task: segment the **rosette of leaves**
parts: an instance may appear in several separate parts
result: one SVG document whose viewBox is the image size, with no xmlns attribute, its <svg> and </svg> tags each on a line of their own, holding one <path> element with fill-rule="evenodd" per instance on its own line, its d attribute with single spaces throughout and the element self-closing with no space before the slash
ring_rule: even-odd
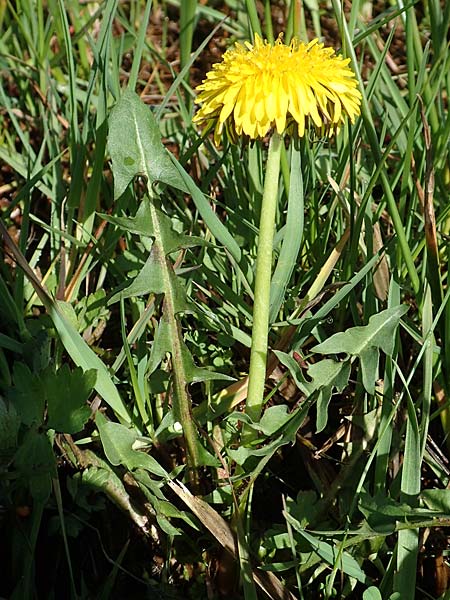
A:
<svg viewBox="0 0 450 600">
<path fill-rule="evenodd" d="M 111 155 L 114 180 L 114 196 L 117 201 L 137 177 L 146 183 L 146 192 L 134 216 L 118 216 L 102 215 L 102 217 L 123 231 L 151 241 L 151 248 L 145 264 L 130 285 L 113 295 L 109 304 L 128 298 L 152 294 L 161 300 L 161 312 L 146 373 L 153 373 L 168 352 L 171 356 L 174 420 L 181 424 L 186 443 L 188 463 L 193 469 L 200 464 L 202 451 L 192 413 L 192 405 L 188 389 L 190 383 L 214 379 L 231 379 L 225 375 L 197 367 L 183 339 L 179 317 L 183 313 L 192 312 L 192 306 L 188 300 L 185 283 L 175 272 L 173 260 L 171 256 L 183 249 L 206 243 L 201 238 L 176 232 L 171 219 L 163 210 L 160 197 L 156 190 L 158 183 L 169 185 L 186 192 L 185 183 L 162 143 L 158 125 L 151 112 L 132 91 L 126 91 L 113 110 L 109 122 L 109 150 Z M 124 140 L 124 130 L 127 134 Z"/>
</svg>

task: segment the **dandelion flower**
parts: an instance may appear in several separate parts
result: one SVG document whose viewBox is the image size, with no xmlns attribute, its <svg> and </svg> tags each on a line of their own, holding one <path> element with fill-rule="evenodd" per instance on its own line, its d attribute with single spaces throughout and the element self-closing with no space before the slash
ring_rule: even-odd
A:
<svg viewBox="0 0 450 600">
<path fill-rule="evenodd" d="M 196 102 L 203 105 L 194 118 L 194 122 L 211 122 L 215 125 L 214 138 L 218 145 L 224 126 L 234 140 L 238 136 L 245 135 L 252 139 L 263 138 L 273 127 L 281 135 L 291 124 L 296 123 L 299 136 L 303 137 L 308 126 L 312 126 L 319 131 L 326 130 L 332 132 L 340 127 L 347 115 L 352 123 L 360 112 L 360 94 L 354 74 L 349 66 L 350 60 L 335 54 L 333 48 L 326 48 L 316 40 L 306 44 L 294 39 L 288 46 L 283 43 L 281 37 L 272 45 L 255 34 L 255 43 L 237 43 L 224 54 L 222 62 L 216 63 L 198 88 L 200 92 Z"/>
</svg>

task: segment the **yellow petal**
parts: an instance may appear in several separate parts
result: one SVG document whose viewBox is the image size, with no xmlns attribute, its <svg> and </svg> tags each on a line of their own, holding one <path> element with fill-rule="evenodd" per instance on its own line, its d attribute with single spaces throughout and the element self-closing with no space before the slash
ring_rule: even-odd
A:
<svg viewBox="0 0 450 600">
<path fill-rule="evenodd" d="M 215 64 L 198 89 L 200 93 L 196 102 L 202 105 L 194 118 L 194 122 L 205 122 L 216 119 L 215 140 L 218 144 L 224 125 L 235 141 L 237 136 L 246 135 L 251 138 L 264 137 L 272 128 L 276 128 L 279 133 L 283 133 L 289 120 L 295 119 L 300 137 L 305 135 L 307 125 L 316 127 L 320 131 L 326 124 L 330 130 L 335 129 L 348 117 L 353 122 L 360 112 L 361 95 L 354 75 L 349 66 L 349 60 L 335 55 L 332 48 L 326 48 L 315 39 L 307 45 L 295 39 L 287 47 L 280 38 L 272 45 L 256 34 L 254 42 L 237 43 L 224 54 L 222 62 Z"/>
</svg>

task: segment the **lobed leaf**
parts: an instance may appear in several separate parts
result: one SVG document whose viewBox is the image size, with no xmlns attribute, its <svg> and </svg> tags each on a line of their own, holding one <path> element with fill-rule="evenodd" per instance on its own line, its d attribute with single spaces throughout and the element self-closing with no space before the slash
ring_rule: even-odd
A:
<svg viewBox="0 0 450 600">
<path fill-rule="evenodd" d="M 172 222 L 170 218 L 160 210 L 155 207 L 151 208 L 149 198 L 144 198 L 141 202 L 135 216 L 129 217 L 120 217 L 103 214 L 98 215 L 103 219 L 115 225 L 121 229 L 136 235 L 153 238 L 158 237 L 166 254 L 167 255 L 182 248 L 187 248 L 206 244 L 205 240 L 199 237 L 182 234 L 174 230 Z"/>
<path fill-rule="evenodd" d="M 160 244 L 154 244 L 147 260 L 143 267 L 130 286 L 113 295 L 108 304 L 112 304 L 120 300 L 120 298 L 136 297 L 152 293 L 156 295 L 161 294 L 166 295 L 169 289 L 173 300 L 175 314 L 192 310 L 191 306 L 187 299 L 186 291 L 175 273 L 171 264 L 161 250 Z"/>
<path fill-rule="evenodd" d="M 79 367 L 71 371 L 66 363 L 55 373 L 47 373 L 44 379 L 48 409 L 48 418 L 47 423 L 48 427 L 64 433 L 71 434 L 81 431 L 91 415 L 91 410 L 87 403 L 89 397 L 96 383 L 97 373 L 95 369 L 91 369 L 85 372 Z"/>
<path fill-rule="evenodd" d="M 45 389 L 42 381 L 37 375 L 33 374 L 27 365 L 23 363 L 17 362 L 14 364 L 13 375 L 14 387 L 9 392 L 9 397 L 22 422 L 29 426 L 33 424 L 41 425 L 44 419 L 45 399 Z"/>
<path fill-rule="evenodd" d="M 382 349 L 387 356 L 392 356 L 395 339 L 393 335 L 397 327 L 402 316 L 408 311 L 408 307 L 404 305 L 400 305 L 385 310 L 371 317 L 368 325 L 353 327 L 344 332 L 337 333 L 311 350 L 322 354 L 339 353 L 347 353 L 351 355 L 359 355 L 367 349 L 373 347 Z"/>
<path fill-rule="evenodd" d="M 145 469 L 154 474 L 164 478 L 169 477 L 167 473 L 159 464 L 155 459 L 148 454 L 133 449 L 133 445 L 137 438 L 137 432 L 118 423 L 107 421 L 101 413 L 97 411 L 95 421 L 99 430 L 100 436 L 105 454 L 111 464 L 115 466 L 122 465 L 131 470 L 139 468 Z"/>
<path fill-rule="evenodd" d="M 328 407 L 334 387 L 341 393 L 347 385 L 350 374 L 350 361 L 339 362 L 329 359 L 325 359 L 310 366 L 308 370 L 308 374 L 313 381 L 306 387 L 309 387 L 309 393 L 318 392 L 317 405 L 316 432 L 322 431 L 326 426 L 328 418 Z"/>
<path fill-rule="evenodd" d="M 390 357 L 393 353 L 395 341 L 395 332 L 403 315 L 408 311 L 408 306 L 400 305 L 385 310 L 371 317 L 367 326 L 353 327 L 344 332 L 337 333 L 325 341 L 312 348 L 313 352 L 324 354 L 336 354 L 345 353 L 360 358 L 364 386 L 369 394 L 374 394 L 378 367 L 379 353 L 380 349 Z"/>
<path fill-rule="evenodd" d="M 14 458 L 14 463 L 18 471 L 20 476 L 29 487 L 32 497 L 37 501 L 42 502 L 46 502 L 51 493 L 52 487 L 52 478 L 56 478 L 56 462 L 51 443 L 46 433 L 38 431 L 34 428 L 30 428 L 26 433 L 22 442 Z"/>
<path fill-rule="evenodd" d="M 162 143 L 159 127 L 149 107 L 144 104 L 133 90 L 127 89 L 111 112 L 109 119 L 109 130 L 108 147 L 110 151 L 114 176 L 114 195 L 115 199 L 119 198 L 137 175 L 141 174 L 148 178 L 151 185 L 157 182 L 162 182 L 186 192 L 185 186 L 171 160 L 167 151 Z M 124 143 L 124 132 L 126 132 L 126 143 Z"/>
</svg>

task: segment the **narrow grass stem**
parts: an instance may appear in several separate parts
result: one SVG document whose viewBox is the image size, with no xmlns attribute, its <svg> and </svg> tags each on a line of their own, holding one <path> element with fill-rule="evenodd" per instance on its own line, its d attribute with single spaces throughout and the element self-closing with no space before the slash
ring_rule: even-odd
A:
<svg viewBox="0 0 450 600">
<path fill-rule="evenodd" d="M 270 141 L 261 211 L 256 268 L 252 337 L 248 393 L 246 407 L 246 412 L 253 421 L 258 421 L 261 415 L 262 409 L 266 374 L 269 322 L 270 290 L 274 230 L 278 192 L 278 183 L 280 167 L 280 159 L 283 142 L 282 136 L 275 132 L 272 136 Z"/>
<path fill-rule="evenodd" d="M 180 5 L 180 52 L 181 66 L 182 68 L 189 63 L 192 49 L 193 36 L 195 27 L 194 26 L 196 12 L 198 3 L 197 0 L 184 0 Z M 189 83 L 189 69 L 185 74 L 185 78 Z"/>
<path fill-rule="evenodd" d="M 253 0 L 246 0 L 245 5 L 246 3 L 246 10 L 251 28 L 252 32 L 252 38 L 253 40 L 256 33 L 262 38 L 262 35 L 261 27 L 256 6 L 256 2 Z"/>
<path fill-rule="evenodd" d="M 333 7 L 342 29 L 342 36 L 346 42 L 346 49 L 349 56 L 355 69 L 355 74 L 359 81 L 359 88 L 363 93 L 361 103 L 361 113 L 369 144 L 375 160 L 377 164 L 382 160 L 382 156 L 378 139 L 371 113 L 367 96 L 364 92 L 365 88 L 364 83 L 358 69 L 358 63 L 349 30 L 345 18 L 342 18 L 342 9 L 339 0 L 332 0 Z M 412 287 L 416 295 L 420 295 L 420 280 L 414 262 L 404 226 L 402 221 L 386 170 L 384 167 L 381 173 L 381 181 L 385 195 L 388 208 L 395 230 L 406 267 L 411 280 Z"/>
</svg>

